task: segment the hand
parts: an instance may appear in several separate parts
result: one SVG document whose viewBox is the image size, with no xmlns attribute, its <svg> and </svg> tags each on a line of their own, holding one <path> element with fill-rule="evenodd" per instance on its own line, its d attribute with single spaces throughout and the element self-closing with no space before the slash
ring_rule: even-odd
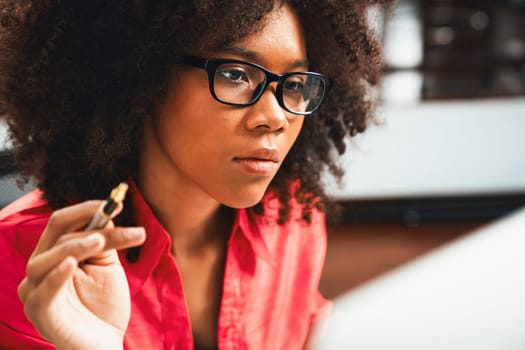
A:
<svg viewBox="0 0 525 350">
<path fill-rule="evenodd" d="M 24 305 L 25 314 L 39 332 L 60 349 L 122 349 L 124 336 L 130 316 L 130 296 L 126 277 L 117 255 L 117 250 L 142 244 L 145 239 L 145 230 L 141 227 L 115 227 L 111 221 L 102 230 L 88 231 L 76 231 L 86 226 L 103 201 L 88 201 L 58 210 L 53 213 L 35 249 L 28 262 L 26 276 L 18 288 L 18 295 Z M 117 210 L 121 212 L 121 205 Z"/>
</svg>

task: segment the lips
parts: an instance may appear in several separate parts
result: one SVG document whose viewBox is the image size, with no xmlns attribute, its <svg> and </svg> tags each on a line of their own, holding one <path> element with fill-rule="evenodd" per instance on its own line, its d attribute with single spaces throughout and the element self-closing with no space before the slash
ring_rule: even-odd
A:
<svg viewBox="0 0 525 350">
<path fill-rule="evenodd" d="M 272 148 L 260 148 L 235 157 L 234 156 L 233 161 L 242 166 L 243 169 L 251 173 L 259 175 L 270 175 L 274 174 L 278 167 L 279 161 L 279 155 L 276 149 Z"/>
</svg>

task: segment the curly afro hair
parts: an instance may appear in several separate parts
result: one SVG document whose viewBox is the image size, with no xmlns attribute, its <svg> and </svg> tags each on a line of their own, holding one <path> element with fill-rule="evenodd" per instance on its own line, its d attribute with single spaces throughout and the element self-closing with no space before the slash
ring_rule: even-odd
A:
<svg viewBox="0 0 525 350">
<path fill-rule="evenodd" d="M 166 94 L 170 67 L 178 54 L 207 49 L 219 49 L 261 28 L 265 17 L 276 5 L 276 0 L 230 1 L 195 0 L 136 1 L 122 0 L 96 0 L 84 1 L 62 0 L 1 0 L 0 8 L 0 104 L 5 113 L 18 166 L 25 181 L 32 180 L 43 192 L 45 198 L 52 207 L 59 207 L 75 201 L 102 197 L 126 174 L 135 174 L 137 164 L 137 153 L 144 118 L 155 110 Z M 281 202 L 280 222 L 288 221 L 290 197 L 294 196 L 303 206 L 305 220 L 313 207 L 324 210 L 330 202 L 322 187 L 322 175 L 326 170 L 339 177 L 343 174 L 336 158 L 345 151 L 344 138 L 364 131 L 373 114 L 374 103 L 369 88 L 378 83 L 381 69 L 381 48 L 368 25 L 368 9 L 370 5 L 390 1 L 354 0 L 281 0 L 278 4 L 290 4 L 298 14 L 305 32 L 310 69 L 321 72 L 333 79 L 334 84 L 322 107 L 311 117 L 306 117 L 300 135 L 270 186 Z M 290 184 L 296 182 L 302 184 L 294 193 L 289 192 Z"/>
</svg>

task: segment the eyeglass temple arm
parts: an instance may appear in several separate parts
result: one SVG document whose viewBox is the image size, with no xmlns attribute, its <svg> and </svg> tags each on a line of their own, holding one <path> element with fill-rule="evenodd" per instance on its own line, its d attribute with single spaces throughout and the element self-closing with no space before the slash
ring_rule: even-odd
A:
<svg viewBox="0 0 525 350">
<path fill-rule="evenodd" d="M 179 58 L 179 62 L 184 64 L 187 65 L 200 68 L 206 68 L 208 61 L 208 59 L 185 54 L 184 54 Z"/>
</svg>

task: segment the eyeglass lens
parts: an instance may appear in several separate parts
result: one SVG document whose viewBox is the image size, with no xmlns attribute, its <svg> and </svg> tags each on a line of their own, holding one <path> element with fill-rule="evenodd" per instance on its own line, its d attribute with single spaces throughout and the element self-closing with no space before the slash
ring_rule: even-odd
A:
<svg viewBox="0 0 525 350">
<path fill-rule="evenodd" d="M 217 66 L 213 79 L 213 86 L 216 97 L 223 102 L 238 104 L 247 104 L 251 103 L 259 97 L 262 92 L 261 90 L 266 84 L 266 74 L 257 67 L 240 63 L 225 63 Z M 325 81 L 321 77 L 304 73 L 294 73 L 287 76 L 281 86 L 281 99 L 286 108 L 293 112 L 306 113 L 313 111 L 318 107 L 324 95 L 326 87 Z"/>
</svg>

